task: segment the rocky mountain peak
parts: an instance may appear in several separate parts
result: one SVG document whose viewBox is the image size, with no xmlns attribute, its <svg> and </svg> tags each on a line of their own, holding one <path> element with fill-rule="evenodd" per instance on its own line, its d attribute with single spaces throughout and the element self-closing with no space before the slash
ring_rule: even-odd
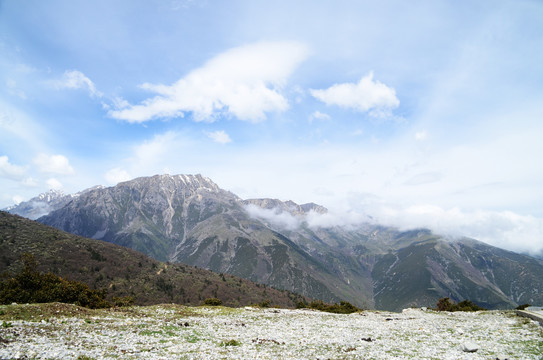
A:
<svg viewBox="0 0 543 360">
<path fill-rule="evenodd" d="M 5 209 L 8 212 L 29 218 L 34 220 L 50 212 L 51 210 L 63 205 L 65 203 L 66 195 L 60 190 L 51 189 L 31 199 L 9 207 Z"/>
<path fill-rule="evenodd" d="M 199 174 L 193 175 L 174 175 L 165 174 L 161 175 L 156 175 L 149 177 L 142 177 L 120 183 L 116 186 L 124 187 L 129 186 L 129 187 L 150 188 L 175 191 L 177 190 L 206 191 L 216 193 L 220 192 L 221 190 L 217 184 L 216 184 L 210 179 Z"/>
<path fill-rule="evenodd" d="M 249 199 L 242 202 L 245 205 L 254 205 L 264 209 L 277 211 L 282 212 L 287 212 L 294 216 L 307 215 L 311 211 L 318 212 L 316 213 L 324 214 L 328 212 L 326 208 L 320 205 L 313 203 L 308 203 L 299 205 L 293 201 L 289 200 L 284 202 L 277 199 L 263 198 L 261 199 Z"/>
</svg>

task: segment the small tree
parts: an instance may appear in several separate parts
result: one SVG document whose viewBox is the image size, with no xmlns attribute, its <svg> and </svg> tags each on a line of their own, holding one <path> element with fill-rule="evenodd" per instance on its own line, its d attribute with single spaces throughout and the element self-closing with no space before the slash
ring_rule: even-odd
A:
<svg viewBox="0 0 543 360">
<path fill-rule="evenodd" d="M 437 310 L 440 311 L 453 311 L 453 304 L 448 297 L 444 297 L 439 299 L 437 305 Z"/>
</svg>

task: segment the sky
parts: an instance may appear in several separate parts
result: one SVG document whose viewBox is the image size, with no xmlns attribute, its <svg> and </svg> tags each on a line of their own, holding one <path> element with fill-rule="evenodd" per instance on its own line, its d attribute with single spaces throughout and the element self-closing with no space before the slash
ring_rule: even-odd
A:
<svg viewBox="0 0 543 360">
<path fill-rule="evenodd" d="M 425 227 L 448 236 L 469 236 L 506 249 L 535 253 L 543 250 L 543 2 L 538 0 L 440 1 L 330 1 L 96 0 L 0 0 L 0 209 L 54 188 L 71 194 L 96 185 L 112 186 L 121 181 L 158 174 L 201 174 L 242 198 L 274 198 L 302 203 L 314 202 L 329 208 L 331 221 L 349 225 L 368 220 L 405 229 Z"/>
</svg>

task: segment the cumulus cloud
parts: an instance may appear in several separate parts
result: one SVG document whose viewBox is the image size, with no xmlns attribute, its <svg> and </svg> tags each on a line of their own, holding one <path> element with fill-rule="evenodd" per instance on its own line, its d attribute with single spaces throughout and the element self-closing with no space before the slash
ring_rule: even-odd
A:
<svg viewBox="0 0 543 360">
<path fill-rule="evenodd" d="M 69 175 L 74 173 L 73 169 L 69 163 L 69 160 L 65 156 L 61 155 L 52 155 L 40 154 L 34 159 L 34 163 L 38 168 L 41 172 L 62 175 Z"/>
<path fill-rule="evenodd" d="M 264 120 L 267 112 L 278 112 L 286 110 L 289 106 L 287 100 L 281 92 L 281 88 L 298 64 L 307 57 L 307 50 L 304 45 L 292 42 L 262 42 L 231 49 L 217 56 L 171 85 L 142 84 L 141 88 L 157 94 L 137 105 L 133 105 L 108 112 L 111 117 L 134 123 L 139 123 L 158 118 L 170 118 L 184 116 L 188 111 L 193 114 L 196 121 L 212 121 L 219 115 L 234 116 L 239 119 L 253 122 Z"/>
<path fill-rule="evenodd" d="M 54 83 L 57 89 L 87 89 L 90 96 L 95 97 L 101 97 L 102 93 L 97 90 L 93 82 L 86 76 L 82 72 L 75 70 L 71 70 L 69 71 L 65 71 L 61 79 Z"/>
<path fill-rule="evenodd" d="M 120 168 L 114 168 L 105 173 L 105 177 L 106 181 L 111 184 L 117 184 L 121 182 L 129 180 L 132 178 L 128 172 Z"/>
<path fill-rule="evenodd" d="M 23 177 L 25 173 L 25 169 L 23 167 L 11 164 L 9 160 L 8 156 L 0 156 L 0 177 L 7 178 L 13 180 L 19 180 Z"/>
<path fill-rule="evenodd" d="M 220 131 L 210 132 L 205 132 L 206 135 L 214 141 L 221 144 L 224 144 L 232 142 L 231 138 L 230 137 L 225 131 L 221 130 Z"/>
<path fill-rule="evenodd" d="M 336 84 L 326 89 L 311 89 L 310 92 L 312 96 L 328 105 L 334 105 L 346 108 L 350 108 L 360 112 L 373 111 L 380 116 L 388 110 L 395 108 L 399 106 L 399 102 L 394 89 L 378 81 L 373 81 L 373 72 L 365 76 L 357 83 L 348 83 Z"/>
</svg>

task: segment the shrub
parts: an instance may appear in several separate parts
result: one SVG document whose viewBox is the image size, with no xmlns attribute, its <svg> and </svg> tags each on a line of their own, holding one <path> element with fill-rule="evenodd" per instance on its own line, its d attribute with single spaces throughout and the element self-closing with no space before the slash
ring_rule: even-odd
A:
<svg viewBox="0 0 543 360">
<path fill-rule="evenodd" d="M 221 342 L 221 346 L 225 346 L 223 347 L 230 346 L 238 346 L 242 344 L 238 341 L 233 339 L 231 340 Z"/>
<path fill-rule="evenodd" d="M 115 306 L 120 307 L 126 307 L 131 306 L 135 303 L 135 299 L 134 296 L 127 296 L 123 297 L 113 297 L 113 301 Z"/>
<path fill-rule="evenodd" d="M 266 300 L 261 302 L 257 304 L 255 305 L 262 308 L 269 308 L 271 304 L 271 301 L 270 300 Z"/>
<path fill-rule="evenodd" d="M 524 310 L 528 307 L 532 305 L 530 304 L 523 304 L 518 306 L 514 309 L 519 310 Z"/>
<path fill-rule="evenodd" d="M 213 306 L 218 306 L 222 305 L 222 301 L 220 299 L 216 298 L 208 298 L 204 300 L 204 305 Z"/>
<path fill-rule="evenodd" d="M 459 311 L 476 311 L 487 310 L 475 304 L 469 300 L 463 300 L 457 304 L 453 302 L 447 297 L 438 299 L 437 308 L 438 311 L 448 311 L 452 312 Z"/>
<path fill-rule="evenodd" d="M 13 327 L 12 323 L 10 322 L 3 321 L 2 326 L 4 328 L 9 328 Z"/>
<path fill-rule="evenodd" d="M 72 303 L 81 306 L 92 308 L 103 308 L 112 306 L 105 299 L 106 293 L 106 289 L 98 290 L 91 290 L 88 285 L 80 282 L 66 280 L 50 272 L 46 273 L 42 273 L 37 270 L 37 263 L 32 254 L 24 254 L 21 259 L 23 265 L 21 271 L 12 277 L 0 282 L 0 303 L 5 304 L 9 304 L 13 302 L 22 303 L 38 303 L 55 302 Z"/>
<path fill-rule="evenodd" d="M 341 301 L 340 303 L 332 304 L 327 304 L 320 300 L 316 300 L 308 304 L 307 307 L 308 308 L 321 311 L 329 312 L 333 313 L 348 314 L 360 311 L 362 310 L 360 309 L 350 303 L 345 301 Z M 298 303 L 300 305 L 304 303 Z"/>
<path fill-rule="evenodd" d="M 307 304 L 303 301 L 298 301 L 296 304 L 296 308 L 299 309 L 307 308 Z"/>
<path fill-rule="evenodd" d="M 454 311 L 453 308 L 454 303 L 453 305 L 448 297 L 444 297 L 446 298 L 440 298 L 437 303 L 437 310 L 440 311 Z"/>
</svg>

